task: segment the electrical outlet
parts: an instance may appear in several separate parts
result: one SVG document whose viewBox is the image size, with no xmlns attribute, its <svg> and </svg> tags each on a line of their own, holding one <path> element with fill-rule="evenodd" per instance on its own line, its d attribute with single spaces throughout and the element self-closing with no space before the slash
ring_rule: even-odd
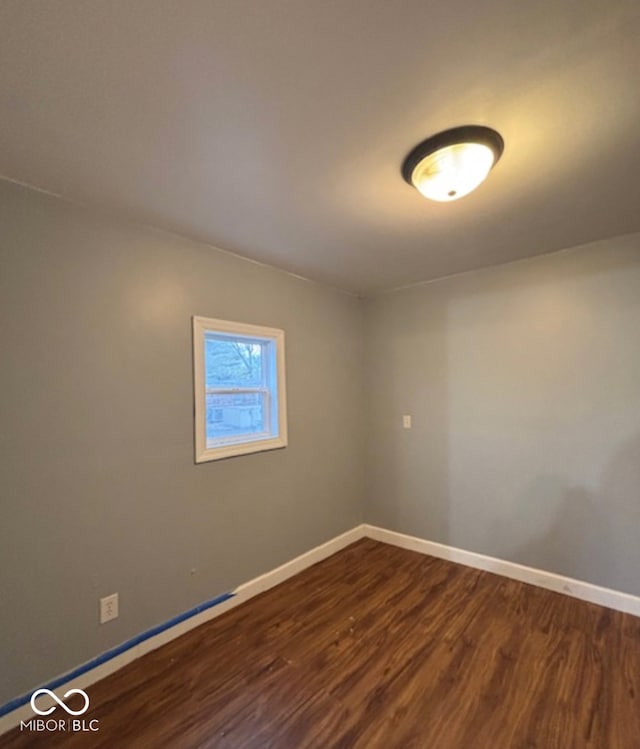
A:
<svg viewBox="0 0 640 749">
<path fill-rule="evenodd" d="M 403 415 L 403 428 L 406 429 L 411 429 L 412 425 L 412 422 L 411 415 Z"/>
<path fill-rule="evenodd" d="M 100 599 L 100 623 L 103 624 L 119 616 L 119 610 L 118 592 Z"/>
</svg>

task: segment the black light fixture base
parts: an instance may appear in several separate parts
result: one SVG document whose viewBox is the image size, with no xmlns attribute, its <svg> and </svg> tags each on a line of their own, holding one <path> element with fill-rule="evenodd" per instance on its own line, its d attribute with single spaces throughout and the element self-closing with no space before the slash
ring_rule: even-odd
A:
<svg viewBox="0 0 640 749">
<path fill-rule="evenodd" d="M 413 148 L 405 158 L 401 170 L 404 180 L 413 187 L 412 176 L 417 165 L 428 156 L 437 151 L 450 146 L 462 143 L 476 143 L 485 145 L 491 149 L 494 154 L 494 167 L 504 150 L 504 140 L 498 132 L 488 127 L 476 125 L 465 125 L 440 132 L 426 139 Z"/>
</svg>

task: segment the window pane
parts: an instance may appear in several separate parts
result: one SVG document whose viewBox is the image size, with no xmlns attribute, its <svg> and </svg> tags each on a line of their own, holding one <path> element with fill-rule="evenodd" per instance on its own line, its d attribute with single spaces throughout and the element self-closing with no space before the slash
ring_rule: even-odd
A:
<svg viewBox="0 0 640 749">
<path fill-rule="evenodd" d="M 248 436 L 265 432 L 266 410 L 266 396 L 262 393 L 253 393 L 219 394 L 206 394 L 206 436 L 208 444 L 221 439 L 238 437 L 244 435 Z"/>
<path fill-rule="evenodd" d="M 258 387 L 263 384 L 265 363 L 264 348 L 259 342 L 238 340 L 207 335 L 205 339 L 205 357 L 206 385 L 210 387 Z"/>
</svg>

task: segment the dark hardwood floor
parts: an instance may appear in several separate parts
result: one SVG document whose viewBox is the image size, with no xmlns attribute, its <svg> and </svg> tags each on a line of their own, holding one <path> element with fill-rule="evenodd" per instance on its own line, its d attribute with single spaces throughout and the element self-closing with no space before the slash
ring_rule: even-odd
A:
<svg viewBox="0 0 640 749">
<path fill-rule="evenodd" d="M 332 749 L 640 749 L 640 619 L 504 578 L 365 539 L 278 586 L 133 663 L 87 690 L 92 705 L 84 720 L 99 718 L 101 730 L 93 734 L 38 734 L 15 731 L 0 738 L 0 749 L 36 748 L 237 749 Z"/>
</svg>

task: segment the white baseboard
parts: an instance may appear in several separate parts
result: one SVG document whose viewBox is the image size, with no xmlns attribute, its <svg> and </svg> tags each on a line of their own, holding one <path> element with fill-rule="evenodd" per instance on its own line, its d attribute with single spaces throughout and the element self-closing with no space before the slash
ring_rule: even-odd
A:
<svg viewBox="0 0 640 749">
<path fill-rule="evenodd" d="M 365 524 L 355 527 L 344 533 L 276 568 L 238 587 L 235 591 L 234 601 L 238 600 L 237 604 L 277 585 L 316 563 L 332 555 L 365 536 Z"/>
<path fill-rule="evenodd" d="M 407 535 L 371 525 L 364 525 L 364 535 L 378 541 L 500 575 L 512 579 L 613 609 L 618 611 L 640 616 L 640 597 L 610 589 L 531 567 Z"/>
<path fill-rule="evenodd" d="M 364 525 L 359 525 L 268 572 L 238 587 L 231 598 L 186 619 L 131 647 L 123 652 L 88 670 L 81 675 L 64 682 L 57 690 L 60 695 L 71 689 L 85 689 L 100 680 L 114 673 L 131 662 L 173 640 L 200 625 L 217 617 L 253 597 L 277 585 L 316 563 L 330 556 L 356 541 L 364 537 Z M 27 703 L 0 717 L 0 735 L 19 725 L 21 721 L 28 721 L 35 716 L 28 701 Z M 42 707 L 47 707 L 46 696 L 38 700 Z M 33 691 L 46 685 L 35 686 Z"/>
</svg>

